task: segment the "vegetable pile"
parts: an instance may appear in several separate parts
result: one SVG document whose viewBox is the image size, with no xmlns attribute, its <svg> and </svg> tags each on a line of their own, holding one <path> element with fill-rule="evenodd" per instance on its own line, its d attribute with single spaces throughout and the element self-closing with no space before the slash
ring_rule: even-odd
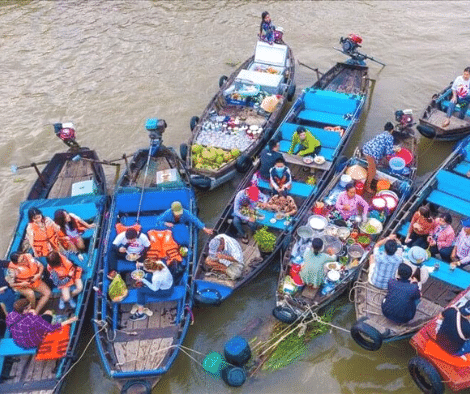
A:
<svg viewBox="0 0 470 394">
<path fill-rule="evenodd" d="M 272 233 L 268 231 L 266 226 L 264 226 L 256 231 L 253 236 L 253 237 L 255 241 L 258 245 L 260 251 L 265 253 L 269 253 L 273 251 L 276 243 L 276 236 Z"/>
</svg>

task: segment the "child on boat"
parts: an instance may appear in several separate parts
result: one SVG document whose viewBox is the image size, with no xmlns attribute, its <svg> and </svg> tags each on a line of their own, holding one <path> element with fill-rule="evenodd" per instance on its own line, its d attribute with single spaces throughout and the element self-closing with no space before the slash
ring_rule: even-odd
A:
<svg viewBox="0 0 470 394">
<path fill-rule="evenodd" d="M 292 186 L 292 176 L 290 171 L 286 164 L 285 160 L 282 158 L 278 158 L 275 163 L 275 165 L 271 168 L 269 172 L 270 176 L 270 180 L 271 192 L 279 194 L 277 195 L 287 196 Z"/>
<path fill-rule="evenodd" d="M 264 41 L 272 45 L 275 41 L 277 43 L 282 41 L 282 28 L 277 29 L 272 23 L 270 15 L 267 11 L 264 11 L 261 16 L 262 18 L 260 26 L 260 31 L 259 36 L 260 40 Z"/>
</svg>

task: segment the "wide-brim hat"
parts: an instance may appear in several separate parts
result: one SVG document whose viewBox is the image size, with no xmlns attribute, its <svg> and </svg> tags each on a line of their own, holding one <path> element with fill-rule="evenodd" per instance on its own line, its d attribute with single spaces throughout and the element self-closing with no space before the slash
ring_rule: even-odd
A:
<svg viewBox="0 0 470 394">
<path fill-rule="evenodd" d="M 410 262 L 416 265 L 420 265 L 421 264 L 428 259 L 428 254 L 426 250 L 418 246 L 414 246 L 409 250 L 408 254 L 408 258 Z"/>
</svg>

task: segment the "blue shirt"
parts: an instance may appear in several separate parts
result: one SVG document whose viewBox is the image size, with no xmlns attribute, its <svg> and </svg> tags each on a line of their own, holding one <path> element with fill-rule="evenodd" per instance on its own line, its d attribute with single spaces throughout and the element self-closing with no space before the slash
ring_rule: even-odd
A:
<svg viewBox="0 0 470 394">
<path fill-rule="evenodd" d="M 386 156 L 394 154 L 393 145 L 393 139 L 392 135 L 388 132 L 384 131 L 365 144 L 362 150 L 363 154 L 373 157 L 377 162 Z"/>
<path fill-rule="evenodd" d="M 395 254 L 391 256 L 385 253 L 386 252 L 378 248 L 374 248 L 374 255 L 375 261 L 370 278 L 370 282 L 376 287 L 383 289 L 387 289 L 389 280 L 395 277 L 399 264 L 403 261 L 402 257 Z"/>
<path fill-rule="evenodd" d="M 264 149 L 261 154 L 260 157 L 260 162 L 261 162 L 259 171 L 261 175 L 265 180 L 269 180 L 270 174 L 269 175 L 269 170 L 273 167 L 277 159 L 283 157 L 282 154 L 276 151 L 272 151 L 267 149 Z"/>
<path fill-rule="evenodd" d="M 156 221 L 156 225 L 159 227 L 164 226 L 164 223 L 167 222 L 175 224 L 190 224 L 190 223 L 194 224 L 197 228 L 201 230 L 205 228 L 205 224 L 194 215 L 187 210 L 183 208 L 183 213 L 177 222 L 176 219 L 171 209 L 169 209 L 157 217 Z"/>
<path fill-rule="evenodd" d="M 456 354 L 462 348 L 466 341 L 460 337 L 457 328 L 457 310 L 453 307 L 443 310 L 442 314 L 443 318 L 442 323 L 437 333 L 436 340 L 440 347 L 451 354 Z M 461 327 L 463 335 L 470 340 L 470 322 L 465 318 L 461 316 Z"/>
<path fill-rule="evenodd" d="M 382 312 L 385 317 L 397 323 L 406 323 L 414 318 L 416 311 L 416 300 L 420 300 L 420 292 L 417 283 L 411 283 L 407 280 L 397 279 L 390 279 L 388 286 L 388 292 L 382 303 Z"/>
</svg>

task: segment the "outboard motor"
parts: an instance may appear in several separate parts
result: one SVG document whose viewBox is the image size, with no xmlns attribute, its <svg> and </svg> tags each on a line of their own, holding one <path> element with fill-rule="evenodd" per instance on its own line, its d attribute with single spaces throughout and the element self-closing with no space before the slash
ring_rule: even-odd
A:
<svg viewBox="0 0 470 394">
<path fill-rule="evenodd" d="M 362 43 L 362 38 L 358 35 L 354 34 L 350 34 L 349 36 L 345 38 L 341 37 L 340 40 L 341 45 L 342 43 L 342 51 L 346 54 L 352 57 L 356 55 L 357 53 L 357 48 L 361 46 L 360 44 Z"/>
<path fill-rule="evenodd" d="M 404 110 L 399 110 L 395 112 L 395 121 L 397 122 L 393 133 L 394 140 L 398 143 L 402 140 L 409 138 L 414 135 L 414 131 L 413 127 L 415 124 L 412 115 L 412 109 L 406 109 Z"/>
<path fill-rule="evenodd" d="M 68 146 L 72 149 L 80 149 L 80 145 L 76 142 L 75 137 L 75 127 L 73 123 L 70 122 L 66 123 L 54 123 L 54 130 L 57 136 Z"/>
</svg>

